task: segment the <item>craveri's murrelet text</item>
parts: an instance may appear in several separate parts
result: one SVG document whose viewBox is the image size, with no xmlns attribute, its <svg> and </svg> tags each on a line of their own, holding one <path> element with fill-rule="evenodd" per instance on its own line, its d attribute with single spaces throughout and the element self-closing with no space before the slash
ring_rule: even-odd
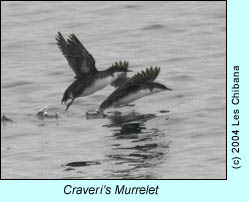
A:
<svg viewBox="0 0 249 202">
<path fill-rule="evenodd" d="M 105 185 L 95 187 L 91 186 L 79 187 L 75 187 L 71 185 L 66 185 L 64 188 L 64 194 L 69 195 L 99 195 L 103 194 L 110 195 L 108 194 L 125 195 L 158 195 L 159 186 L 148 186 L 150 185 L 145 186 L 141 186 L 131 187 L 124 185 L 117 185 L 114 187 L 109 186 Z"/>
</svg>

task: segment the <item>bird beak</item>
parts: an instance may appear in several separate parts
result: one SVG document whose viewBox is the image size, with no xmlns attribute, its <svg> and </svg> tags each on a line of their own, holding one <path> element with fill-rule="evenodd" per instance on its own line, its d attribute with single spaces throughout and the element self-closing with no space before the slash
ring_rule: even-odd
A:
<svg viewBox="0 0 249 202">
<path fill-rule="evenodd" d="M 127 72 L 134 72 L 131 70 L 127 70 Z"/>
<path fill-rule="evenodd" d="M 166 87 L 165 91 L 166 90 L 173 90 L 170 88 Z"/>
</svg>

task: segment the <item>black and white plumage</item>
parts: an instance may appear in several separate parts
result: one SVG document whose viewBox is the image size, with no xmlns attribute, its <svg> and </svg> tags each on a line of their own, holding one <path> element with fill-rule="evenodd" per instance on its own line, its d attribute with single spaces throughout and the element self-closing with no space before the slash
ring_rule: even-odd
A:
<svg viewBox="0 0 249 202">
<path fill-rule="evenodd" d="M 129 103 L 133 101 L 143 97 L 149 95 L 165 90 L 173 90 L 160 83 L 154 82 L 154 81 L 157 77 L 160 71 L 159 67 L 152 68 L 154 67 L 151 67 L 146 69 L 146 70 L 136 74 L 132 77 L 124 84 L 118 88 L 102 102 L 99 108 L 100 111 L 104 111 L 106 109 L 110 107 L 117 107 L 128 104 Z"/>
<path fill-rule="evenodd" d="M 110 84 L 117 87 L 126 81 L 126 75 L 128 71 L 129 62 L 117 62 L 107 69 L 102 71 L 98 71 L 95 65 L 95 61 L 92 55 L 85 48 L 74 34 L 70 34 L 66 41 L 59 31 L 56 37 L 57 44 L 63 54 L 67 60 L 69 65 L 75 74 L 75 79 L 64 92 L 62 100 L 62 103 L 66 104 L 66 111 L 73 102 L 75 98 L 87 96 L 94 93 Z"/>
</svg>

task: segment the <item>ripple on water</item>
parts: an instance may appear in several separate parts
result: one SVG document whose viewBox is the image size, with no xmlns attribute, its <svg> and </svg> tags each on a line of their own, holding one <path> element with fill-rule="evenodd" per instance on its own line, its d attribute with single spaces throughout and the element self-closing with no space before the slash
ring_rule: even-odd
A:
<svg viewBox="0 0 249 202">
<path fill-rule="evenodd" d="M 152 30 L 165 28 L 165 26 L 161 24 L 151 24 L 153 25 L 149 25 L 141 28 L 141 30 Z"/>
<path fill-rule="evenodd" d="M 34 83 L 30 81 L 15 81 L 13 82 L 7 82 L 2 84 L 1 87 L 2 88 L 12 88 L 26 85 L 30 85 Z"/>
<path fill-rule="evenodd" d="M 13 122 L 13 120 L 9 118 L 4 115 L 2 115 L 1 120 L 1 122 Z"/>
<path fill-rule="evenodd" d="M 141 6 L 139 5 L 124 5 L 124 8 L 133 9 L 139 8 Z"/>
<path fill-rule="evenodd" d="M 79 161 L 75 162 L 71 162 L 66 164 L 67 165 L 62 165 L 63 167 L 67 167 L 66 170 L 68 171 L 70 169 L 74 170 L 72 169 L 75 167 L 83 167 L 95 165 L 100 165 L 100 162 L 98 161 Z"/>
</svg>

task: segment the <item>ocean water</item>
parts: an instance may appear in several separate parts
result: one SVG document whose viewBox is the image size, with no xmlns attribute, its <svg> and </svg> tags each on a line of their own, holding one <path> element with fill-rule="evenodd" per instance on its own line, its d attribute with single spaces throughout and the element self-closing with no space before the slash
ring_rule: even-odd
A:
<svg viewBox="0 0 249 202">
<path fill-rule="evenodd" d="M 226 175 L 226 91 L 226 15 L 225 2 L 1 2 L 1 60 L 1 115 L 13 120 L 1 120 L 1 178 L 8 179 L 117 179 L 224 179 Z M 94 58 L 98 69 L 105 69 L 118 60 L 128 60 L 132 71 L 137 72 L 151 66 L 161 66 L 161 71 L 156 81 L 174 89 L 142 98 L 134 102 L 135 106 L 109 110 L 104 118 L 90 118 L 85 115 L 87 111 L 95 109 L 115 89 L 109 86 L 90 96 L 77 99 L 66 113 L 65 106 L 60 104 L 64 90 L 73 80 L 74 75 L 56 45 L 55 36 L 59 30 L 65 36 L 71 33 L 75 33 Z M 36 112 L 47 104 L 50 115 L 59 112 L 58 117 L 39 117 Z"/>
</svg>

